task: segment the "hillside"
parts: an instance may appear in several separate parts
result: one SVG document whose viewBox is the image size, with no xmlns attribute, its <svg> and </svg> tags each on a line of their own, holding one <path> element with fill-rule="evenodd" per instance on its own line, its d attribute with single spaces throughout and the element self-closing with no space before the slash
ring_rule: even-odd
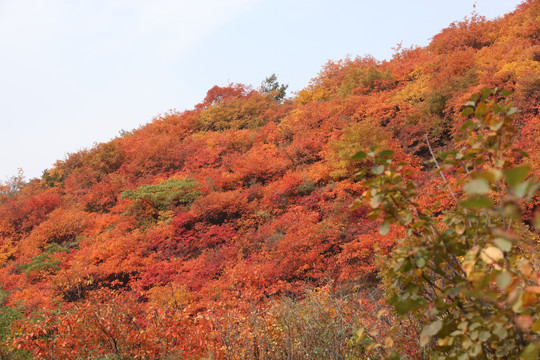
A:
<svg viewBox="0 0 540 360">
<path fill-rule="evenodd" d="M 358 318 L 375 323 L 378 310 L 385 309 L 376 261 L 389 253 L 404 230 L 395 225 L 387 235 L 379 235 L 380 218 L 368 219 L 368 205 L 352 209 L 350 204 L 364 192 L 365 186 L 354 177 L 360 164 L 350 158 L 354 153 L 374 145 L 381 149 L 393 149 L 396 162 L 406 162 L 409 175 L 419 186 L 419 205 L 427 208 L 439 200 L 437 213 L 454 205 L 448 193 L 439 190 L 444 181 L 433 170 L 428 143 L 435 152 L 452 149 L 465 118 L 461 113 L 465 103 L 483 88 L 512 90 L 509 100 L 521 111 L 514 116 L 517 134 L 513 142 L 530 157 L 514 159 L 528 164 L 537 179 L 540 173 L 540 2 L 528 0 L 512 13 L 491 21 L 475 16 L 449 26 L 434 37 L 426 48 L 398 49 L 391 60 L 381 62 L 367 56 L 328 62 L 306 88 L 290 98 L 283 98 L 276 79 L 263 90 L 240 84 L 213 87 L 195 109 L 158 115 L 151 123 L 109 141 L 69 155 L 44 172 L 43 177 L 26 182 L 16 178 L 3 186 L 0 195 L 0 276 L 2 308 L 0 314 L 0 359 L 42 358 L 47 359 L 230 359 L 281 358 L 295 350 L 298 358 L 354 358 L 363 350 L 348 345 L 358 326 Z M 420 357 L 415 341 L 405 340 L 398 346 L 412 358 Z M 539 202 L 538 195 L 523 215 L 530 221 Z M 457 188 L 461 175 L 448 172 L 449 182 Z M 326 327 L 313 326 L 322 318 Z"/>
</svg>

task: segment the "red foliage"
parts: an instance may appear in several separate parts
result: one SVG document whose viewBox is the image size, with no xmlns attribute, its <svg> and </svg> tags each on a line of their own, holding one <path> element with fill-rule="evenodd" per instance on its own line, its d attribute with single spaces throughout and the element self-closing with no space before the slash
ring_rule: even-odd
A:
<svg viewBox="0 0 540 360">
<path fill-rule="evenodd" d="M 28 197 L 20 196 L 10 199 L 5 203 L 0 205 L 0 236 L 9 237 L 17 237 L 29 231 L 45 219 L 47 215 L 61 204 L 62 200 L 57 189 L 50 189 Z"/>
<path fill-rule="evenodd" d="M 230 314 L 246 314 L 250 306 L 270 309 L 272 300 L 284 295 L 300 299 L 308 289 L 332 282 L 345 293 L 351 283 L 376 282 L 377 253 L 386 254 L 400 235 L 400 228 L 384 236 L 378 235 L 379 220 L 368 220 L 365 207 L 352 211 L 349 204 L 365 190 L 353 178 L 361 163 L 350 156 L 373 145 L 393 149 L 396 162 L 404 162 L 410 177 L 420 184 L 419 207 L 438 211 L 453 207 L 453 199 L 439 190 L 441 179 L 427 176 L 422 167 L 431 157 L 425 136 L 435 151 L 451 146 L 462 123 L 461 106 L 472 93 L 487 85 L 514 89 L 513 100 L 521 110 L 515 124 L 520 133 L 516 140 L 531 156 L 524 161 L 540 176 L 540 87 L 538 1 L 528 1 L 513 14 L 490 22 L 476 16 L 447 27 L 425 48 L 398 49 L 392 60 L 381 62 L 367 56 L 327 63 L 307 88 L 299 92 L 294 100 L 278 102 L 271 96 L 240 84 L 213 87 L 195 109 L 181 113 L 174 111 L 158 116 L 149 124 L 109 142 L 72 154 L 44 174 L 43 178 L 26 184 L 16 195 L 4 191 L 0 200 L 0 282 L 9 295 L 6 305 L 25 304 L 27 314 L 12 328 L 15 344 L 32 352 L 37 358 L 72 359 L 114 355 L 120 358 L 165 358 L 171 354 L 201 359 L 212 346 L 223 355 L 219 327 Z M 199 196 L 181 205 L 156 209 L 150 222 L 134 215 L 133 202 L 120 196 L 124 191 L 173 179 L 189 179 L 198 183 Z M 376 312 L 385 308 L 366 293 L 362 301 L 365 324 L 376 324 Z M 404 340 L 403 348 L 414 359 L 418 350 Z M 446 172 L 451 186 L 456 186 L 460 177 Z M 531 220 L 538 202 L 526 211 Z M 379 338 L 390 328 L 382 326 Z"/>
<path fill-rule="evenodd" d="M 253 93 L 254 91 L 249 89 L 241 84 L 232 84 L 232 83 L 225 87 L 216 86 L 212 87 L 208 92 L 204 100 L 201 104 L 197 105 L 197 108 L 204 108 L 219 102 L 225 102 L 231 98 L 235 98 L 244 97 Z"/>
</svg>

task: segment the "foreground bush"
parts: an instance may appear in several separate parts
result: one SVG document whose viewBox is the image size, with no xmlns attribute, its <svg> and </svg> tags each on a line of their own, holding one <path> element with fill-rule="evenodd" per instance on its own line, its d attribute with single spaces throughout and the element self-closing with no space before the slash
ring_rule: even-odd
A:
<svg viewBox="0 0 540 360">
<path fill-rule="evenodd" d="M 406 238 L 399 240 L 391 256 L 381 266 L 388 302 L 399 315 L 416 318 L 423 326 L 419 338 L 419 344 L 431 359 L 538 359 L 540 346 L 540 274 L 538 270 L 538 238 L 533 232 L 533 225 L 523 219 L 523 205 L 532 200 L 539 188 L 539 183 L 529 178 L 529 166 L 518 164 L 526 155 L 514 146 L 513 142 L 516 131 L 512 119 L 517 110 L 505 102 L 496 100 L 501 94 L 485 89 L 465 105 L 462 116 L 468 117 L 462 127 L 464 135 L 457 145 L 457 149 L 440 155 L 441 165 L 435 160 L 436 167 L 454 204 L 453 208 L 441 211 L 436 203 L 430 208 L 421 208 L 417 202 L 417 187 L 402 170 L 402 165 L 394 165 L 391 160 L 392 151 L 357 153 L 354 158 L 371 163 L 371 170 L 362 172 L 367 190 L 364 194 L 365 201 L 372 208 L 370 216 L 385 218 L 380 227 L 381 234 L 387 233 L 392 223 L 406 228 Z M 446 172 L 456 173 L 461 177 L 462 191 L 455 188 L 446 181 Z M 387 345 L 387 354 L 392 358 L 399 358 L 399 354 Z M 372 343 L 371 350 L 385 345 Z M 539 212 L 534 224 L 538 230 Z M 386 345 L 393 343 L 390 337 Z"/>
</svg>

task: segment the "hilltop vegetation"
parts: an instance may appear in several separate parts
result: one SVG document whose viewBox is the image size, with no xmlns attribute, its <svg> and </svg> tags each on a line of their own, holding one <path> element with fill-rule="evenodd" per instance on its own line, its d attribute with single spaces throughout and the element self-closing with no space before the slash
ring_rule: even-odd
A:
<svg viewBox="0 0 540 360">
<path fill-rule="evenodd" d="M 540 176 L 540 2 L 530 0 L 520 5 L 516 11 L 492 22 L 476 15 L 441 30 L 427 47 L 399 49 L 389 62 L 363 57 L 328 62 L 306 88 L 288 99 L 285 86 L 269 76 L 258 90 L 240 83 L 213 87 L 194 109 L 162 114 L 147 125 L 92 148 L 71 154 L 37 179 L 26 182 L 18 175 L 0 188 L 0 359 L 361 359 L 402 356 L 406 358 L 520 358 L 533 359 L 538 357 L 540 322 L 536 308 L 540 291 L 538 234 L 533 225 L 540 200 L 529 180 Z M 471 336 L 473 322 L 459 325 L 473 307 L 484 319 L 469 285 L 507 303 L 496 308 L 500 316 Z M 446 267 L 436 268 L 433 255 L 459 263 L 461 284 L 445 275 Z M 392 204 L 389 199 L 399 178 L 415 186 L 401 189 L 403 198 Z M 490 344 L 514 345 L 509 354 L 490 349 Z M 370 156 L 358 152 L 372 147 L 392 150 Z M 450 300 L 462 296 L 458 312 L 446 306 Z M 485 87 L 508 92 L 487 93 L 467 103 Z M 486 114 L 506 118 L 499 126 L 486 120 Z M 482 170 L 495 172 L 494 178 L 473 175 Z M 425 236 L 440 240 L 439 247 L 425 243 Z M 500 226 L 507 232 L 496 235 L 486 230 Z M 360 181 L 355 174 L 366 169 L 367 180 Z M 489 240 L 471 245 L 469 236 Z M 504 163 L 489 163 L 496 152 Z M 441 239 L 438 229 L 454 229 Z M 399 170 L 386 161 L 392 153 L 392 164 L 403 163 Z M 458 172 L 461 158 L 471 162 Z M 435 164 L 432 160 L 438 152 L 446 154 Z M 367 203 L 356 200 L 367 190 Z M 472 202 L 456 204 L 470 195 Z M 409 234 L 407 242 L 395 241 Z M 407 254 L 405 245 L 416 249 Z M 463 139 L 463 128 L 471 132 Z"/>
</svg>

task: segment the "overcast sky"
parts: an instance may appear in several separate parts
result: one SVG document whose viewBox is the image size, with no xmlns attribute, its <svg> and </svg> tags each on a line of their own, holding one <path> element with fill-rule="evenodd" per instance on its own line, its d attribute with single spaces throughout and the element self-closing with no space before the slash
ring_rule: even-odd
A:
<svg viewBox="0 0 540 360">
<path fill-rule="evenodd" d="M 396 45 L 401 41 L 405 47 L 428 44 L 431 37 L 454 21 L 461 20 L 472 13 L 475 2 L 478 14 L 493 18 L 513 10 L 520 0 L 455 0 L 451 1 L 411 0 L 85 0 L 0 0 L 0 180 L 5 180 L 22 168 L 28 178 L 38 177 L 57 160 L 71 153 L 117 136 L 120 130 L 130 130 L 148 122 L 154 117 L 170 109 L 189 109 L 202 100 L 211 86 L 237 82 L 258 86 L 266 76 L 276 73 L 280 82 L 289 84 L 291 91 L 302 90 L 328 60 L 337 60 L 349 55 L 371 55 L 380 60 L 390 58 Z"/>
</svg>

